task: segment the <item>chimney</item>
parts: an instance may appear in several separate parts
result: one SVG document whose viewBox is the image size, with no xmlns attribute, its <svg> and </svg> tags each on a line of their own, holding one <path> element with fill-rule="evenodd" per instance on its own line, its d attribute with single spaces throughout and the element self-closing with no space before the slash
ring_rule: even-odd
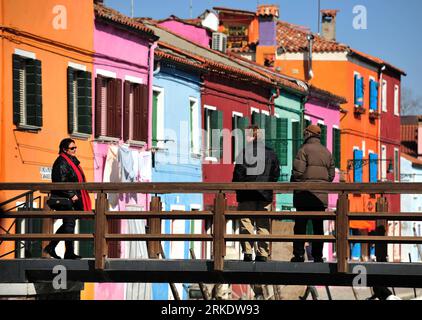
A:
<svg viewBox="0 0 422 320">
<path fill-rule="evenodd" d="M 331 41 L 335 41 L 336 39 L 336 17 L 339 10 L 321 10 L 321 14 L 322 20 L 321 19 L 322 27 L 322 37 L 327 40 Z"/>
<path fill-rule="evenodd" d="M 257 9 L 257 13 L 259 24 L 259 46 L 277 46 L 277 21 L 279 17 L 279 5 L 259 5 Z"/>
<path fill-rule="evenodd" d="M 421 160 L 422 160 L 422 116 L 418 116 L 418 120 L 417 143 L 417 147 L 418 159 Z"/>
<path fill-rule="evenodd" d="M 105 1 L 101 0 L 94 0 L 95 5 L 96 4 L 100 4 L 103 5 L 104 3 L 103 2 Z"/>
</svg>

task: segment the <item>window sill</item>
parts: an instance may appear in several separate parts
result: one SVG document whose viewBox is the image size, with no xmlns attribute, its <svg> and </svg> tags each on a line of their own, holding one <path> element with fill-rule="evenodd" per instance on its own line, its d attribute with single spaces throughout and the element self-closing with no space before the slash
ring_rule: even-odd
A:
<svg viewBox="0 0 422 320">
<path fill-rule="evenodd" d="M 25 131 L 35 133 L 39 133 L 37 132 L 41 131 L 41 127 L 29 125 L 18 125 L 16 128 L 17 131 Z"/>
<path fill-rule="evenodd" d="M 205 157 L 205 159 L 203 160 L 210 162 L 214 162 L 216 163 L 220 161 L 215 157 Z"/>
<path fill-rule="evenodd" d="M 202 158 L 202 154 L 198 153 L 193 153 L 191 152 L 190 154 L 192 158 L 197 159 L 201 159 Z"/>
<path fill-rule="evenodd" d="M 146 144 L 146 142 L 142 141 L 128 140 L 125 142 L 131 146 L 136 147 L 144 147 Z"/>
<path fill-rule="evenodd" d="M 89 134 L 87 134 L 75 132 L 75 133 L 70 134 L 71 137 L 76 139 L 83 140 L 90 140 L 88 139 L 92 136 Z"/>
<path fill-rule="evenodd" d="M 115 143 L 120 141 L 120 139 L 118 138 L 110 137 L 100 136 L 95 139 L 96 142 L 109 143 Z"/>
</svg>

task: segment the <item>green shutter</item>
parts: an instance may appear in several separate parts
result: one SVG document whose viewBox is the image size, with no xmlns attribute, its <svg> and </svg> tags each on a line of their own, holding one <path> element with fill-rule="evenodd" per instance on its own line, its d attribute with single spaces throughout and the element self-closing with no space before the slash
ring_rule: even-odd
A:
<svg viewBox="0 0 422 320">
<path fill-rule="evenodd" d="M 281 166 L 286 166 L 288 163 L 288 158 L 287 154 L 288 148 L 288 119 L 284 118 L 277 118 L 276 123 L 277 121 L 277 133 L 276 131 L 277 146 L 276 150 L 280 163 Z"/>
<path fill-rule="evenodd" d="M 317 125 L 321 128 L 321 143 L 322 145 L 327 146 L 327 126 L 322 124 Z"/>
<path fill-rule="evenodd" d="M 75 69 L 68 67 L 67 72 L 67 96 L 68 116 L 68 131 L 70 134 L 74 132 L 74 118 L 73 120 L 74 114 L 74 92 L 73 85 Z"/>
<path fill-rule="evenodd" d="M 78 72 L 78 80 L 77 84 L 78 90 L 78 104 L 77 108 L 78 122 L 78 133 L 92 134 L 92 97 L 91 93 L 92 89 L 91 78 L 91 72 Z"/>
<path fill-rule="evenodd" d="M 277 118 L 274 116 L 268 116 L 264 115 L 265 123 L 265 143 L 271 148 L 275 149 L 275 145 L 277 132 Z"/>
<path fill-rule="evenodd" d="M 340 168 L 341 146 L 340 134 L 340 130 L 335 128 L 334 127 L 332 131 L 333 133 L 333 153 L 334 161 L 336 168 Z"/>
<path fill-rule="evenodd" d="M 223 147 L 223 138 L 222 134 L 223 124 L 223 112 L 221 111 L 215 110 L 217 111 L 211 111 L 211 139 L 212 153 L 212 157 L 214 157 L 218 159 L 222 159 Z M 219 147 L 217 147 L 217 143 L 214 143 L 215 139 L 219 139 L 220 143 Z M 214 129 L 219 131 L 217 132 L 213 132 Z"/>
<path fill-rule="evenodd" d="M 261 124 L 261 114 L 256 112 L 253 112 L 252 115 L 252 125 L 255 125 L 260 126 Z"/>
<path fill-rule="evenodd" d="M 27 59 L 26 62 L 26 80 L 27 84 L 26 88 L 27 94 L 27 125 L 42 127 L 42 90 L 41 67 L 41 61 L 31 59 Z"/>
<path fill-rule="evenodd" d="M 304 129 L 305 129 L 310 125 L 312 124 L 312 121 L 308 119 L 304 119 Z"/>
<path fill-rule="evenodd" d="M 13 124 L 18 125 L 20 124 L 20 115 L 21 111 L 20 106 L 21 96 L 20 92 L 21 90 L 20 75 L 20 71 L 23 67 L 22 64 L 23 60 L 19 55 L 13 54 L 12 58 L 13 62 L 12 61 L 13 67 Z"/>
<path fill-rule="evenodd" d="M 301 137 L 300 123 L 299 121 L 295 121 L 293 122 L 292 123 L 292 159 L 294 160 L 301 145 L 302 140 Z"/>
<path fill-rule="evenodd" d="M 79 255 L 84 258 L 88 258 L 93 257 L 94 249 L 94 244 L 92 240 L 85 240 L 79 242 Z M 94 232 L 94 221 L 92 220 L 85 220 L 81 219 L 79 223 L 79 234 L 93 234 Z"/>
<path fill-rule="evenodd" d="M 153 91 L 153 101 L 152 120 L 152 143 L 153 147 L 157 147 L 157 114 L 158 102 L 158 98 L 159 92 L 155 91 Z"/>
</svg>

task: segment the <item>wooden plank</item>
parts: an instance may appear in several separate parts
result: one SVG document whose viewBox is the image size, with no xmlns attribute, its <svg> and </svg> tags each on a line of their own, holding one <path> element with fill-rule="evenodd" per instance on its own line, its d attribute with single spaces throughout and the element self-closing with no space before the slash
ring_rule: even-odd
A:
<svg viewBox="0 0 422 320">
<path fill-rule="evenodd" d="M 60 219 L 69 217 L 73 217 L 77 219 L 84 218 L 91 220 L 95 218 L 95 214 L 93 212 L 83 211 L 26 211 L 14 211 L 16 212 L 11 212 L 2 215 L 2 218 L 39 218 L 56 219 Z"/>
<path fill-rule="evenodd" d="M 410 237 L 388 236 L 349 236 L 349 241 L 352 242 L 373 243 L 377 243 L 386 244 L 391 243 L 412 244 L 422 244 L 422 237 L 414 237 L 408 236 Z"/>
<path fill-rule="evenodd" d="M 220 192 L 216 196 L 214 202 L 214 214 L 213 237 L 213 248 L 214 270 L 217 271 L 223 271 L 224 267 L 224 253 L 225 243 L 224 239 L 226 226 L 226 223 L 224 215 L 226 207 L 226 201 L 225 194 Z"/>
<path fill-rule="evenodd" d="M 148 234 L 154 236 L 161 234 L 161 218 L 152 217 L 147 220 Z M 159 241 L 148 241 L 147 243 L 149 258 L 154 259 L 158 259 L 161 252 L 161 245 Z M 156 213 L 161 211 L 162 205 L 160 197 L 156 196 L 151 198 L 150 211 Z"/>
<path fill-rule="evenodd" d="M 196 234 L 164 234 L 158 233 L 160 234 L 106 234 L 106 239 L 112 241 L 152 241 L 150 242 L 168 241 L 212 241 L 213 239 L 212 235 Z"/>
<path fill-rule="evenodd" d="M 257 235 L 244 234 L 240 235 L 225 235 L 224 239 L 227 241 L 245 241 L 250 240 L 256 241 L 279 242 L 292 242 L 296 240 L 310 241 L 314 241 L 316 242 L 320 241 L 325 242 L 336 242 L 336 237 L 329 235 L 325 236 L 317 235 L 271 235 L 273 234 L 267 235 Z"/>
<path fill-rule="evenodd" d="M 376 220 L 399 221 L 422 221 L 422 212 L 402 212 L 398 213 L 378 212 L 374 213 L 366 212 L 354 212 L 349 214 L 349 220 Z"/>
<path fill-rule="evenodd" d="M 324 212 L 320 211 L 310 212 L 312 211 L 306 212 L 302 212 L 280 211 L 281 212 L 273 211 L 226 211 L 225 216 L 229 219 L 239 219 L 239 217 L 266 217 L 284 219 L 304 218 L 317 219 L 331 220 L 335 220 L 336 216 L 336 212 Z"/>
<path fill-rule="evenodd" d="M 239 190 L 274 190 L 275 193 L 292 192 L 295 190 L 320 191 L 326 191 L 332 193 L 353 193 L 357 194 L 372 193 L 395 194 L 422 194 L 422 183 L 314 183 L 310 182 L 292 183 L 233 183 L 206 183 L 202 182 L 190 183 L 164 183 L 159 183 L 0 183 L 0 190 L 36 190 L 43 191 L 72 189 L 77 190 L 84 189 L 90 192 L 97 192 L 119 193 L 126 192 L 149 193 L 155 194 L 162 193 L 215 193 L 221 191 L 225 192 Z"/>
<path fill-rule="evenodd" d="M 213 213 L 210 211 L 191 211 L 193 212 L 185 211 L 169 211 L 147 212 L 137 211 L 139 212 L 131 211 L 126 211 L 112 212 L 108 211 L 106 215 L 108 219 L 146 219 L 150 218 L 171 219 L 188 219 L 195 220 L 211 218 L 213 217 Z"/>
<path fill-rule="evenodd" d="M 46 241 L 57 240 L 61 241 L 68 240 L 72 240 L 76 241 L 83 240 L 91 240 L 95 237 L 91 234 L 55 234 L 47 233 L 49 234 L 40 233 L 38 234 L 0 234 L 0 241 L 8 241 L 41 240 Z"/>
<path fill-rule="evenodd" d="M 108 225 L 105 213 L 108 208 L 108 204 L 107 197 L 105 193 L 101 193 L 97 195 L 96 206 L 95 232 L 94 236 L 95 254 L 95 268 L 98 270 L 104 270 L 105 266 L 105 259 L 108 251 L 107 244 L 105 237 L 106 231 Z"/>
<path fill-rule="evenodd" d="M 349 242 L 348 244 L 349 223 L 348 217 L 349 205 L 348 194 L 343 193 L 339 196 L 337 204 L 336 234 L 337 260 L 337 273 L 348 273 Z"/>
</svg>

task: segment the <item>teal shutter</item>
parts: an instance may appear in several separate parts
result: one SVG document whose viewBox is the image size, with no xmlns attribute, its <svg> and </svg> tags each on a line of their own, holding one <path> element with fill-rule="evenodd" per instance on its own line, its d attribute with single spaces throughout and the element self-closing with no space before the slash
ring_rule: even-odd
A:
<svg viewBox="0 0 422 320">
<path fill-rule="evenodd" d="M 78 104 L 77 108 L 78 120 L 78 133 L 92 134 L 92 90 L 91 77 L 92 77 L 90 72 L 79 72 L 78 75 L 78 80 L 77 84 L 78 90 Z"/>
<path fill-rule="evenodd" d="M 42 90 L 41 67 L 41 61 L 37 60 L 27 59 L 26 62 L 26 78 L 27 84 L 26 88 L 27 94 L 27 125 L 42 127 Z"/>
<path fill-rule="evenodd" d="M 14 54 L 12 55 L 13 81 L 13 124 L 15 125 L 19 125 L 20 123 L 20 118 L 21 108 L 20 104 L 21 98 L 21 93 L 20 95 L 21 90 L 20 71 L 23 67 L 23 59 L 18 55 Z"/>
<path fill-rule="evenodd" d="M 379 180 L 377 179 L 378 169 L 378 155 L 376 154 L 369 154 L 369 161 L 370 159 L 369 168 L 369 173 L 370 181 L 371 183 L 375 183 Z"/>
<path fill-rule="evenodd" d="M 281 166 L 286 166 L 288 163 L 288 154 L 287 156 L 288 148 L 288 119 L 284 118 L 277 118 L 277 133 L 276 131 L 277 146 L 276 150 L 280 163 Z"/>
<path fill-rule="evenodd" d="M 68 113 L 67 111 L 68 117 L 68 133 L 71 133 L 70 134 L 74 132 L 74 118 L 73 120 L 74 114 L 74 90 L 73 85 L 75 69 L 68 67 L 67 72 L 67 105 Z"/>
<path fill-rule="evenodd" d="M 222 159 L 223 147 L 223 139 L 222 135 L 223 123 L 223 113 L 224 112 L 216 110 L 218 111 L 211 111 L 211 139 L 212 153 L 212 157 L 214 157 L 218 159 Z M 220 143 L 220 147 L 217 147 L 217 143 L 215 143 L 216 139 L 219 139 Z M 218 132 L 213 132 L 213 130 L 218 130 Z"/>
<path fill-rule="evenodd" d="M 333 128 L 332 132 L 333 138 L 333 147 L 332 145 L 333 155 L 334 161 L 336 168 L 340 168 L 341 154 L 341 148 L 340 131 L 339 129 Z"/>
<path fill-rule="evenodd" d="M 362 167 L 363 151 L 359 150 L 354 150 L 354 182 L 357 183 L 361 183 L 363 180 L 363 172 Z"/>
<path fill-rule="evenodd" d="M 84 258 L 88 258 L 93 257 L 94 253 L 94 242 L 91 240 L 85 240 L 79 242 L 79 255 Z M 79 234 L 93 234 L 94 232 L 94 221 L 92 220 L 85 220 L 81 219 L 79 225 Z"/>
<path fill-rule="evenodd" d="M 325 146 L 327 146 L 327 126 L 325 125 L 320 124 L 318 125 L 321 129 L 321 144 Z"/>
<path fill-rule="evenodd" d="M 249 118 L 247 117 L 234 117 L 233 129 L 238 129 L 242 131 L 238 133 L 241 134 L 234 137 L 233 156 L 233 162 L 234 162 L 236 158 L 244 147 L 245 145 L 245 139 L 246 139 L 245 135 L 245 131 L 246 129 L 249 125 Z"/>
<path fill-rule="evenodd" d="M 292 122 L 292 160 L 294 160 L 301 145 L 301 141 L 300 126 L 300 122 L 296 121 L 294 122 Z"/>
</svg>

